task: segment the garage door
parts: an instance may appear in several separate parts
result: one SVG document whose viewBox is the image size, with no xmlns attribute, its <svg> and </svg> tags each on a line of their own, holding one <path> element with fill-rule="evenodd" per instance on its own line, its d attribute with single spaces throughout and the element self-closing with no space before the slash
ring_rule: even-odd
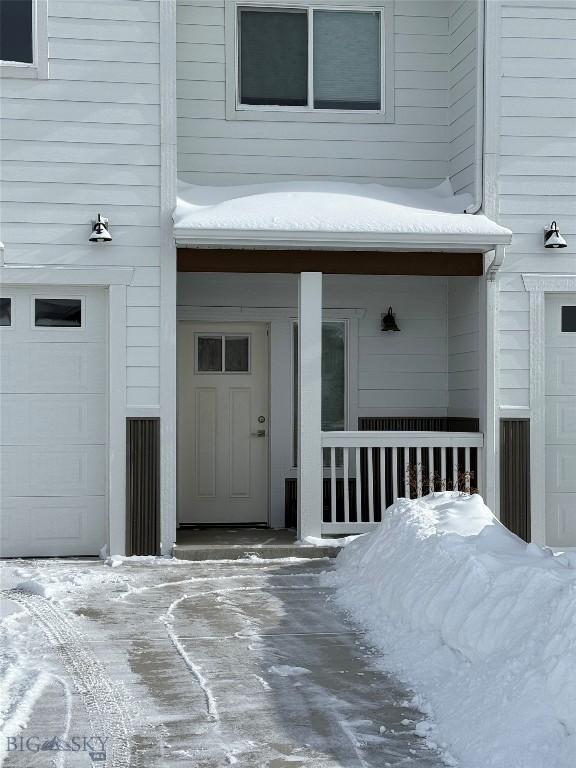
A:
<svg viewBox="0 0 576 768">
<path fill-rule="evenodd" d="M 546 542 L 552 546 L 576 546 L 576 294 L 553 295 L 546 298 L 546 503 Z"/>
<path fill-rule="evenodd" d="M 104 289 L 15 288 L 2 290 L 0 305 L 0 388 L 1 509 L 0 552 L 2 556 L 56 556 L 97 554 L 107 539 L 107 295 Z"/>
</svg>

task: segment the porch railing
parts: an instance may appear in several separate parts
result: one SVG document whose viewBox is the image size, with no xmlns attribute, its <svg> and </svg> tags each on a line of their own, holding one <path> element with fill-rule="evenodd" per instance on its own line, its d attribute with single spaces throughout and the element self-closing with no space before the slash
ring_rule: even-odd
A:
<svg viewBox="0 0 576 768">
<path fill-rule="evenodd" d="M 483 446 L 483 434 L 470 432 L 341 431 L 322 433 L 321 441 L 324 458 L 324 502 L 322 532 L 330 534 L 349 534 L 368 530 L 381 521 L 383 510 L 399 497 L 418 498 L 432 491 L 447 490 L 474 491 L 479 489 L 481 450 Z"/>
</svg>

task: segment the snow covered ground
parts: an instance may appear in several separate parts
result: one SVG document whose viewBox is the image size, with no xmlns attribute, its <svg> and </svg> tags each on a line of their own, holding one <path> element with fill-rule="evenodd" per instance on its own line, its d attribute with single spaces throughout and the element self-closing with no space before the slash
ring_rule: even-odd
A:
<svg viewBox="0 0 576 768">
<path fill-rule="evenodd" d="M 439 493 L 417 500 L 401 499 L 387 511 L 383 522 L 376 531 L 352 542 L 338 555 L 335 572 L 324 577 L 326 582 L 337 586 L 337 601 L 368 629 L 368 640 L 384 652 L 383 668 L 396 673 L 418 693 L 414 703 L 430 715 L 431 722 L 416 727 L 432 741 L 442 745 L 463 768 L 573 768 L 576 764 L 576 553 L 556 553 L 519 540 L 499 523 L 478 495 L 469 497 L 455 493 Z"/>
<path fill-rule="evenodd" d="M 110 768 L 182 766 L 189 768 L 298 768 L 440 768 L 443 759 L 416 733 L 423 716 L 410 702 L 411 693 L 377 665 L 379 655 L 364 642 L 364 634 L 334 606 L 334 589 L 319 582 L 334 561 L 305 559 L 263 561 L 255 557 L 238 561 L 201 563 L 141 558 L 94 562 L 54 560 L 4 563 L 0 570 L 4 616 L 0 623 L 0 761 L 2 768 L 106 766 Z M 105 759 L 93 762 L 86 751 L 9 751 L 8 735 L 60 745 L 70 745 L 87 734 L 105 740 Z"/>
</svg>

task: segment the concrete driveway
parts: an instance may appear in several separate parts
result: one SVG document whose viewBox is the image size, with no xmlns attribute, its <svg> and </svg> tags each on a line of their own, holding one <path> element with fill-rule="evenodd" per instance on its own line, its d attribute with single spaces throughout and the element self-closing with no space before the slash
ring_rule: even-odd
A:
<svg viewBox="0 0 576 768">
<path fill-rule="evenodd" d="M 22 563 L 20 572 L 4 579 L 2 637 L 4 682 L 9 674 L 17 682 L 5 688 L 13 723 L 24 724 L 21 742 L 4 743 L 4 766 L 131 766 L 258 767 L 380 768 L 384 766 L 430 768 L 444 763 L 415 733 L 415 723 L 424 718 L 408 704 L 411 694 L 379 669 L 381 658 L 364 643 L 362 631 L 349 623 L 333 604 L 331 589 L 321 584 L 320 573 L 334 566 L 330 561 L 253 561 L 159 564 L 150 561 L 111 568 L 98 563 L 42 562 Z M 22 576 L 34 578 L 25 591 L 10 590 Z M 36 743 L 53 747 L 34 752 Z M 85 736 L 94 737 L 86 749 Z"/>
</svg>

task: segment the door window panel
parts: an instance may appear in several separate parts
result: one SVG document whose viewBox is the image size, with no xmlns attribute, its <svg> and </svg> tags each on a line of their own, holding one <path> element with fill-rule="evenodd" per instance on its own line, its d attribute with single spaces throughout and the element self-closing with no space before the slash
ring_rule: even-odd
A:
<svg viewBox="0 0 576 768">
<path fill-rule="evenodd" d="M 225 372 L 249 372 L 250 365 L 249 362 L 249 336 L 225 336 Z"/>
<path fill-rule="evenodd" d="M 82 303 L 81 299 L 65 298 L 35 298 L 35 327 L 82 327 Z"/>
<path fill-rule="evenodd" d="M 197 368 L 198 372 L 222 372 L 222 337 L 199 336 L 197 340 Z"/>
</svg>

